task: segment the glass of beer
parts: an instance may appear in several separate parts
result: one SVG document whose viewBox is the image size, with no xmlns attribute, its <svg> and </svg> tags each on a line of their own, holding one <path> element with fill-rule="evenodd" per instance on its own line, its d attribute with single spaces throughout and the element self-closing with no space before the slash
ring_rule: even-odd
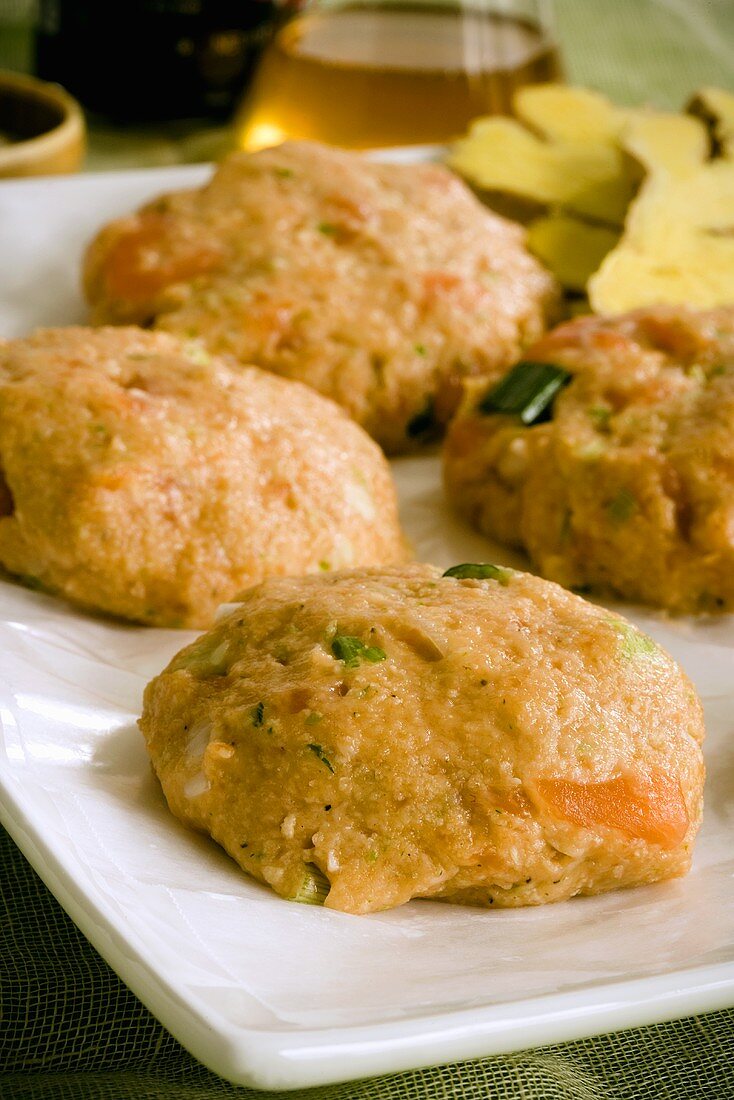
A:
<svg viewBox="0 0 734 1100">
<path fill-rule="evenodd" d="M 354 149 L 442 144 L 460 135 L 471 118 L 490 113 L 509 113 L 514 90 L 522 84 L 560 79 L 561 71 L 549 0 L 312 0 L 284 19 L 265 52 L 236 122 L 239 147 L 252 151 L 288 139 L 313 139 Z"/>
</svg>

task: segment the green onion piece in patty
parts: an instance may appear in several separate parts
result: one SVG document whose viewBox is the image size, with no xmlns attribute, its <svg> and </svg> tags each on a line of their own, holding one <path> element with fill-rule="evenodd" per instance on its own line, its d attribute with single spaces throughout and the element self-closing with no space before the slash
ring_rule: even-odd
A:
<svg viewBox="0 0 734 1100">
<path fill-rule="evenodd" d="M 465 563 L 451 567 L 444 572 L 443 577 L 449 577 L 457 579 L 492 579 L 504 586 L 508 584 L 513 572 L 512 570 L 487 563 Z"/>
<path fill-rule="evenodd" d="M 587 408 L 587 412 L 595 427 L 600 430 L 603 431 L 608 429 L 612 414 L 612 409 L 607 406 L 600 405 Z"/>
<path fill-rule="evenodd" d="M 610 616 L 607 620 L 618 635 L 620 642 L 620 651 L 622 656 L 630 660 L 641 658 L 655 658 L 659 660 L 664 660 L 664 655 L 656 643 L 647 635 L 630 623 L 615 616 Z"/>
<path fill-rule="evenodd" d="M 230 662 L 229 642 L 219 634 L 205 635 L 178 655 L 170 667 L 168 671 L 178 671 L 186 668 L 196 677 L 207 678 L 226 675 L 228 671 Z"/>
<path fill-rule="evenodd" d="M 615 497 L 608 501 L 606 505 L 606 510 L 609 517 L 613 522 L 618 524 L 626 522 L 637 512 L 639 507 L 637 499 L 628 489 L 621 489 Z"/>
<path fill-rule="evenodd" d="M 322 906 L 330 890 L 330 882 L 320 869 L 312 864 L 306 864 L 304 868 L 303 879 L 301 884 L 296 891 L 288 900 L 304 904 Z"/>
<path fill-rule="evenodd" d="M 357 667 L 361 660 L 366 660 L 375 663 L 386 659 L 386 652 L 378 646 L 366 646 L 359 637 L 344 635 L 337 635 L 332 639 L 331 649 L 335 658 L 343 661 L 348 668 Z"/>
<path fill-rule="evenodd" d="M 328 769 L 333 774 L 334 772 L 334 768 L 329 760 L 320 744 L 313 743 L 309 743 L 308 747 L 314 754 Z"/>
<path fill-rule="evenodd" d="M 572 376 L 567 370 L 550 363 L 521 361 L 492 389 L 487 393 L 479 404 L 479 411 L 486 414 L 501 413 L 518 415 L 525 425 L 530 425 L 549 419 L 553 402 L 561 388 L 568 384 Z"/>
</svg>

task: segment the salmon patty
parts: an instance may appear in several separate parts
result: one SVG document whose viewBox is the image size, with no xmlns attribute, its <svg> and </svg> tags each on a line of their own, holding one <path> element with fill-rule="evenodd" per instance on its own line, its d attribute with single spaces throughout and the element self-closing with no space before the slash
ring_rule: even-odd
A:
<svg viewBox="0 0 734 1100">
<path fill-rule="evenodd" d="M 558 583 L 687 613 L 734 610 L 734 306 L 704 312 L 680 307 L 654 307 L 612 317 L 584 317 L 555 329 L 526 353 L 526 359 L 499 386 L 483 384 L 471 388 L 446 438 L 444 460 L 447 495 L 478 530 L 525 551 L 542 574 Z"/>
<path fill-rule="evenodd" d="M 48 330 L 0 345 L 0 564 L 9 571 L 88 608 L 159 626 L 209 626 L 217 606 L 243 587 L 272 575 L 387 563 L 405 558 L 392 477 L 378 446 L 334 404 L 308 388 L 253 368 L 234 368 L 208 355 L 199 345 L 133 328 Z"/>
<path fill-rule="evenodd" d="M 210 350 L 306 383 L 335 400 L 390 452 L 407 451 L 427 437 L 454 409 L 462 376 L 503 371 L 544 329 L 558 299 L 555 281 L 526 250 L 523 229 L 485 210 L 460 180 L 440 165 L 402 166 L 370 162 L 360 155 L 312 143 L 289 143 L 273 149 L 227 157 L 205 187 L 164 196 L 103 228 L 87 252 L 84 282 L 95 323 L 148 323 L 181 336 L 201 338 Z"/>
<path fill-rule="evenodd" d="M 415 564 L 398 568 L 269 580 L 243 594 L 212 630 L 183 650 L 146 689 L 141 728 L 170 809 L 183 823 L 211 834 L 246 872 L 290 900 L 317 902 L 354 914 L 381 910 L 421 897 L 496 908 L 538 904 L 671 878 L 687 872 L 701 815 L 704 774 L 702 708 L 694 690 L 677 663 L 628 622 L 540 578 L 491 565 L 462 566 L 443 574 L 435 566 Z"/>
</svg>

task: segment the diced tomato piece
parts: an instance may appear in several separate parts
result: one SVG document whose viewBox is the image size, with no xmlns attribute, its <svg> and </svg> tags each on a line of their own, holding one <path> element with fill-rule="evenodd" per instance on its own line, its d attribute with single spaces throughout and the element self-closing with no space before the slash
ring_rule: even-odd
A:
<svg viewBox="0 0 734 1100">
<path fill-rule="evenodd" d="M 195 241 L 184 241 L 173 238 L 173 224 L 165 214 L 152 212 L 138 216 L 137 226 L 119 237 L 113 244 L 106 260 L 105 273 L 107 289 L 110 296 L 130 301 L 144 300 L 156 294 L 166 287 L 212 270 L 220 264 L 222 256 L 219 246 Z"/>
</svg>

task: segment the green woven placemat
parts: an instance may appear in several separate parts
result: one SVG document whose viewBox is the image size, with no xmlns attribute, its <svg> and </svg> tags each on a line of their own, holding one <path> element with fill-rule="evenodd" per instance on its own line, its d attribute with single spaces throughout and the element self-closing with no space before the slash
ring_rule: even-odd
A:
<svg viewBox="0 0 734 1100">
<path fill-rule="evenodd" d="M 213 1100 L 274 1095 L 231 1086 L 210 1073 L 183 1050 L 120 981 L 69 920 L 4 832 L 0 831 L 0 937 L 0 1006 L 3 1012 L 0 1027 L 0 1097 L 4 1100 Z M 726 1100 L 734 1095 L 734 1010 L 519 1054 L 335 1086 L 275 1095 L 316 1100 L 449 1100 L 517 1100 Z"/>
<path fill-rule="evenodd" d="M 228 1085 L 194 1061 L 132 995 L 78 932 L 5 834 L 0 831 L 0 1100 L 207 1100 L 264 1095 Z M 618 1100 L 727 1100 L 734 1097 L 734 1010 L 524 1053 L 285 1095 L 323 1100 Z M 699 84 L 720 84 L 734 89 L 734 0 L 555 0 L 568 79 L 596 87 L 623 103 L 652 102 L 665 107 L 678 107 Z"/>
</svg>

